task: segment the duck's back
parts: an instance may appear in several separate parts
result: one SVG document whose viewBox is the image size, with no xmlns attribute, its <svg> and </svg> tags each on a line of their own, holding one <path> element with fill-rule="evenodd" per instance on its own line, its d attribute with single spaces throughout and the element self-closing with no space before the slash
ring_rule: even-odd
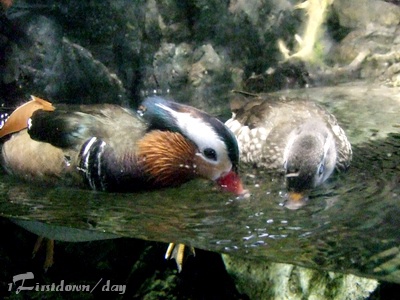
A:
<svg viewBox="0 0 400 300">
<path fill-rule="evenodd" d="M 9 172 L 21 177 L 31 180 L 40 178 L 44 181 L 51 181 L 61 177 L 69 178 L 74 181 L 81 181 L 81 177 L 76 174 L 80 152 L 84 150 L 84 146 L 91 138 L 95 137 L 107 144 L 112 150 L 116 157 L 120 157 L 129 152 L 135 152 L 137 142 L 145 132 L 146 126 L 132 111 L 115 105 L 101 104 L 103 105 L 73 106 L 58 105 L 55 111 L 38 110 L 34 112 L 29 123 L 29 128 L 12 135 L 2 146 L 2 163 Z"/>
<path fill-rule="evenodd" d="M 96 105 L 82 105 L 78 106 L 64 105 L 57 105 L 57 109 L 53 112 L 40 110 L 35 112 L 32 117 L 31 125 L 29 129 L 29 135 L 35 140 L 49 143 L 57 147 L 68 149 L 79 149 L 86 140 L 92 137 L 97 137 L 105 142 L 116 151 L 121 151 L 132 150 L 132 147 L 136 147 L 136 142 L 142 137 L 146 130 L 146 126 L 143 121 L 139 119 L 135 112 L 117 105 L 103 104 Z"/>
<path fill-rule="evenodd" d="M 241 154 L 241 160 L 246 163 L 252 163 L 270 170 L 283 169 L 284 157 L 284 152 L 291 132 L 303 124 L 311 122 L 318 126 L 326 126 L 333 135 L 337 146 L 338 154 L 337 167 L 342 168 L 346 168 L 349 162 L 348 153 L 351 149 L 343 130 L 339 126 L 335 117 L 324 109 L 313 102 L 299 99 L 290 100 L 286 100 L 282 98 L 262 99 L 258 97 L 246 103 L 234 112 L 234 116 L 226 122 L 227 126 L 233 131 L 237 138 Z"/>
</svg>

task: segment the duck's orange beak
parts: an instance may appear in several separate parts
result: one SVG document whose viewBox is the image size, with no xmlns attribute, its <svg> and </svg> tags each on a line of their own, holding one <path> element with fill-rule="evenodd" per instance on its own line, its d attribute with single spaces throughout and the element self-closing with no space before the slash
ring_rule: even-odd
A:
<svg viewBox="0 0 400 300">
<path fill-rule="evenodd" d="M 233 193 L 237 195 L 242 195 L 245 191 L 242 184 L 241 180 L 237 173 L 233 171 L 229 171 L 216 180 L 217 184 L 223 189 L 221 190 L 227 191 Z"/>
<path fill-rule="evenodd" d="M 308 200 L 308 196 L 304 193 L 296 192 L 289 192 L 288 195 L 287 202 L 286 200 L 285 207 L 287 207 L 289 209 L 295 210 L 300 208 L 305 205 L 306 201 Z"/>
</svg>

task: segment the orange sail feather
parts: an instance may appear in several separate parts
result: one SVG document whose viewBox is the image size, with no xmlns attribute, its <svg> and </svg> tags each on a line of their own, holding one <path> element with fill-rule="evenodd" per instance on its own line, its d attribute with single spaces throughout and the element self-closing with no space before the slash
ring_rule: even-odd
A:
<svg viewBox="0 0 400 300">
<path fill-rule="evenodd" d="M 40 109 L 48 111 L 54 111 L 55 107 L 49 102 L 40 98 L 34 96 L 30 96 L 32 100 L 18 107 L 10 116 L 7 120 L 4 125 L 0 130 L 0 138 L 1 138 L 9 134 L 17 132 L 23 129 L 27 128 L 29 119 L 35 111 Z"/>
</svg>

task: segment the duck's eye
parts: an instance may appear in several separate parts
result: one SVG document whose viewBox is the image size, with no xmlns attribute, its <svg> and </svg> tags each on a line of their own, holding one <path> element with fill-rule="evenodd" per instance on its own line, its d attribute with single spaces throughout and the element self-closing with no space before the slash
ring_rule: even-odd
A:
<svg viewBox="0 0 400 300">
<path fill-rule="evenodd" d="M 318 171 L 318 175 L 321 176 L 323 174 L 324 170 L 324 164 L 321 164 L 319 167 Z"/>
<path fill-rule="evenodd" d="M 205 148 L 203 152 L 205 157 L 211 160 L 212 160 L 216 161 L 217 159 L 217 154 L 215 150 L 211 148 Z"/>
</svg>

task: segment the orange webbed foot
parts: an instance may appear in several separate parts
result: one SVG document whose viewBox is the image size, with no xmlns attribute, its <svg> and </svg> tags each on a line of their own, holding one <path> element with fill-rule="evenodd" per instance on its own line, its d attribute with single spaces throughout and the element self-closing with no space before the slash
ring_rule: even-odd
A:
<svg viewBox="0 0 400 300">
<path fill-rule="evenodd" d="M 178 272 L 182 272 L 183 260 L 185 255 L 185 251 L 186 247 L 184 244 L 180 244 L 170 243 L 167 250 L 165 255 L 165 259 L 175 259 L 177 265 L 178 271 Z M 189 253 L 186 255 L 191 255 L 195 256 L 195 251 L 194 247 L 190 246 L 188 247 Z"/>
</svg>

